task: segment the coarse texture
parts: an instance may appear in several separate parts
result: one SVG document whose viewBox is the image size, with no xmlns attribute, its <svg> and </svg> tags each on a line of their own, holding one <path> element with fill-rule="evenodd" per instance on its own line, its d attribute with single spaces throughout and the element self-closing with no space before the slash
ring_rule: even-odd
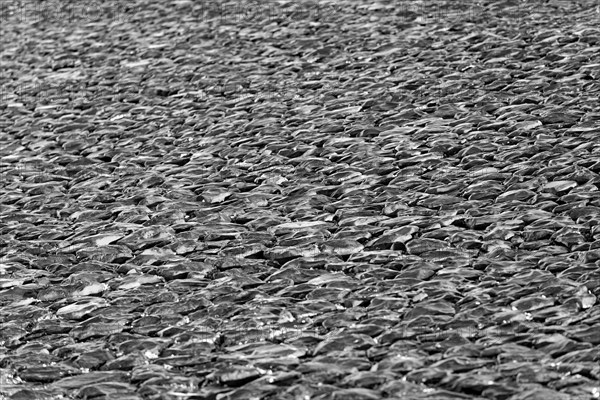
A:
<svg viewBox="0 0 600 400">
<path fill-rule="evenodd" d="M 0 256 L 0 399 L 174 400 L 187 399 L 407 399 L 584 400 L 600 398 L 600 227 L 600 7 L 596 0 L 546 1 L 236 1 L 141 0 L 97 2 L 5 1 L 2 5 Z"/>
</svg>

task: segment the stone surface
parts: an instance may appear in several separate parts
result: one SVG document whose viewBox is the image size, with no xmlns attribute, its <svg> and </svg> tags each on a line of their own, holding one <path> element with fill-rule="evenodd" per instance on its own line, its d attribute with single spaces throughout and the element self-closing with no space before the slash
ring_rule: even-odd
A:
<svg viewBox="0 0 600 400">
<path fill-rule="evenodd" d="M 228 1 L 138 0 L 77 4 L 17 2 L 2 5 L 2 73 L 0 111 L 0 399 L 376 399 L 381 398 L 534 400 L 598 398 L 600 259 L 599 35 L 597 1 L 370 1 L 364 0 L 276 2 Z"/>
</svg>

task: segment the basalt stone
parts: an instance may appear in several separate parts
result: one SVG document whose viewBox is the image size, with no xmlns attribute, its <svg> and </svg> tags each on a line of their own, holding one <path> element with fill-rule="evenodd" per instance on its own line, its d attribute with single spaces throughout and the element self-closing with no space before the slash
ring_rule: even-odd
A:
<svg viewBox="0 0 600 400">
<path fill-rule="evenodd" d="M 287 261 L 294 258 L 303 257 L 313 257 L 321 253 L 319 249 L 314 243 L 310 245 L 285 247 L 283 246 L 270 248 L 265 250 L 265 255 L 272 260 L 277 261 Z"/>
<path fill-rule="evenodd" d="M 140 229 L 121 239 L 117 242 L 129 247 L 133 250 L 137 250 L 162 243 L 166 243 L 174 238 L 175 233 L 173 229 L 165 226 L 158 226 L 154 226 Z"/>
<path fill-rule="evenodd" d="M 56 311 L 56 315 L 66 318 L 75 320 L 80 319 L 88 315 L 99 308 L 106 307 L 108 304 L 104 299 L 92 297 L 88 297 L 90 298 L 78 300 L 74 303 L 65 306 L 60 308 Z"/>
<path fill-rule="evenodd" d="M 124 246 L 108 245 L 107 246 L 99 247 L 85 248 L 81 249 L 76 252 L 77 257 L 84 259 L 110 263 L 122 263 L 132 258 L 132 253 L 130 249 Z"/>
<path fill-rule="evenodd" d="M 51 366 L 32 366 L 24 370 L 19 374 L 20 378 L 27 382 L 48 383 L 57 381 L 66 376 L 70 376 L 79 373 L 77 369 L 63 365 L 58 364 Z"/>
<path fill-rule="evenodd" d="M 326 254 L 330 254 L 338 256 L 350 255 L 356 253 L 360 252 L 364 247 L 363 245 L 355 241 L 349 240 L 337 239 L 339 240 L 334 240 L 323 242 L 320 246 L 321 251 Z"/>
<path fill-rule="evenodd" d="M 92 372 L 71 377 L 67 377 L 59 380 L 53 383 L 52 386 L 64 389 L 78 389 L 85 386 L 97 384 L 105 382 L 124 382 L 127 378 L 127 373 L 116 371 L 106 372 L 100 371 L 98 372 Z"/>
<path fill-rule="evenodd" d="M 135 394 L 134 386 L 129 384 L 118 382 L 104 382 L 102 383 L 96 383 L 82 387 L 78 392 L 78 396 L 84 399 L 105 398 L 117 397 L 130 400 L 139 399 L 140 397 Z"/>
<path fill-rule="evenodd" d="M 598 326 L 595 326 L 583 327 L 574 332 L 570 333 L 569 332 L 569 336 L 575 339 L 583 342 L 587 342 L 596 345 L 600 343 L 600 339 L 594 333 Z"/>
<path fill-rule="evenodd" d="M 261 372 L 256 369 L 244 367 L 239 367 L 233 368 L 219 370 L 209 375 L 209 379 L 213 377 L 221 383 L 227 386 L 232 387 L 237 387 L 241 386 L 258 378 L 261 376 Z"/>
<path fill-rule="evenodd" d="M 447 242 L 435 239 L 413 239 L 406 244 L 407 250 L 409 254 L 414 255 L 421 255 L 424 253 L 433 252 L 448 249 L 449 247 Z"/>
<path fill-rule="evenodd" d="M 496 198 L 496 202 L 524 201 L 528 201 L 535 196 L 535 192 L 530 190 L 522 189 L 512 190 L 504 193 Z"/>
<path fill-rule="evenodd" d="M 529 311 L 538 309 L 554 305 L 554 300 L 550 298 L 544 296 L 540 297 L 536 296 L 531 296 L 533 297 L 519 299 L 512 304 L 514 307 L 522 311 Z"/>
</svg>

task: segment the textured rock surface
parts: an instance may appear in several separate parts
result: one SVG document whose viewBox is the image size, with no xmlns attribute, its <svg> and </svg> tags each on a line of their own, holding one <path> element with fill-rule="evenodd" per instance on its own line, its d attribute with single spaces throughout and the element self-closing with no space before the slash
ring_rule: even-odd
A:
<svg viewBox="0 0 600 400">
<path fill-rule="evenodd" d="M 90 3 L 9 2 L 2 5 L 2 84 L 0 132 L 0 397 L 8 399 L 417 399 L 578 400 L 600 398 L 600 303 L 600 143 L 600 56 L 598 1 L 470 1 L 202 2 L 170 0 Z"/>
</svg>

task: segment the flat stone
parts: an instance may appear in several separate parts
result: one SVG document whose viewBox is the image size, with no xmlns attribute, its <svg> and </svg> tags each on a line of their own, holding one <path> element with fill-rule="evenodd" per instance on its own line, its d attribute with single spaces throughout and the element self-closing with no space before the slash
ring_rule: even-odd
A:
<svg viewBox="0 0 600 400">
<path fill-rule="evenodd" d="M 541 188 L 552 193 L 561 194 L 567 192 L 571 189 L 577 187 L 577 182 L 566 180 L 561 180 L 557 181 L 553 181 L 546 184 Z"/>
<path fill-rule="evenodd" d="M 439 251 L 449 249 L 449 244 L 445 241 L 434 239 L 414 239 L 406 243 L 406 247 L 409 254 L 414 255 L 418 255 L 429 252 L 435 251 Z"/>
<path fill-rule="evenodd" d="M 100 371 L 95 371 L 75 376 L 63 378 L 53 383 L 52 386 L 64 389 L 78 389 L 90 385 L 106 382 L 125 382 L 127 379 L 127 373 L 119 371 L 112 371 L 108 372 Z"/>
<path fill-rule="evenodd" d="M 530 199 L 535 196 L 535 192 L 530 190 L 520 189 L 512 190 L 502 194 L 496 198 L 496 202 L 522 201 L 526 201 Z"/>
<path fill-rule="evenodd" d="M 60 308 L 56 311 L 56 315 L 59 316 L 75 320 L 81 319 L 96 310 L 100 308 L 108 306 L 108 304 L 105 299 L 94 297 L 87 297 L 76 301 L 75 303 Z"/>
</svg>

